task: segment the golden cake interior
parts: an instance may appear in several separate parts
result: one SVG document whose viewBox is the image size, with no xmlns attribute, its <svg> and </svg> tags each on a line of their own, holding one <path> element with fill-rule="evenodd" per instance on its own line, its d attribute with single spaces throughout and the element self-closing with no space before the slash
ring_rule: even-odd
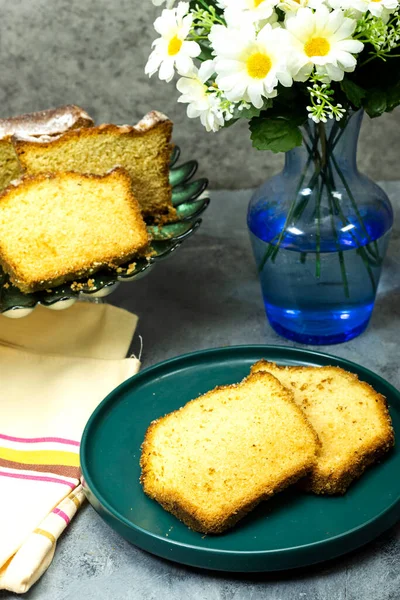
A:
<svg viewBox="0 0 400 600">
<path fill-rule="evenodd" d="M 125 126 L 103 125 L 82 130 L 69 131 L 56 140 L 45 143 L 39 143 L 20 140 L 14 140 L 15 148 L 24 171 L 29 174 L 36 174 L 45 172 L 73 171 L 81 173 L 102 174 L 117 166 L 124 167 L 131 177 L 132 189 L 139 203 L 144 216 L 156 218 L 162 216 L 167 219 L 176 215 L 171 202 L 171 187 L 169 183 L 169 163 L 172 147 L 170 143 L 172 124 L 169 120 L 162 120 L 146 129 L 141 129 Z"/>
<path fill-rule="evenodd" d="M 307 473 L 315 463 L 318 444 L 316 435 L 302 412 L 294 403 L 291 392 L 287 390 L 274 377 L 259 372 L 236 385 L 219 387 L 190 402 L 180 409 L 154 422 L 146 433 L 141 460 L 142 472 L 141 480 L 146 493 L 195 530 L 210 533 L 218 533 L 234 524 L 262 500 L 266 499 Z"/>
<path fill-rule="evenodd" d="M 11 186 L 0 198 L 0 259 L 4 270 L 10 274 L 10 278 L 24 293 L 47 288 L 73 278 L 92 273 L 106 265 L 117 266 L 145 249 L 148 243 L 148 234 L 137 202 L 131 191 L 130 178 L 121 168 L 102 177 L 81 175 L 76 173 L 62 173 L 50 176 L 42 175 L 25 179 L 17 186 Z"/>
</svg>

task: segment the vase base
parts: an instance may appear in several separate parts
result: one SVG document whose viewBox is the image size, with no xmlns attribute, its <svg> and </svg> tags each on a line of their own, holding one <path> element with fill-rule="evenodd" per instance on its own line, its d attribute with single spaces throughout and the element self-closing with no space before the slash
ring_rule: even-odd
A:
<svg viewBox="0 0 400 600">
<path fill-rule="evenodd" d="M 313 312 L 309 314 L 299 310 L 279 309 L 266 304 L 266 312 L 270 325 L 279 335 L 299 343 L 310 345 L 331 345 L 346 342 L 360 335 L 367 327 L 372 313 L 373 305 L 369 305 L 349 310 Z"/>
</svg>

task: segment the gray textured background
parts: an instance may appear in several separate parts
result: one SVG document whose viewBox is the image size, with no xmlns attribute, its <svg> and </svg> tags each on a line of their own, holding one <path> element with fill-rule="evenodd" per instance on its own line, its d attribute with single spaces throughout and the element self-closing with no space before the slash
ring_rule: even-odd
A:
<svg viewBox="0 0 400 600">
<path fill-rule="evenodd" d="M 202 174 L 208 175 L 212 187 L 239 188 L 255 186 L 278 170 L 282 162 L 282 157 L 252 149 L 245 122 L 217 134 L 207 134 L 198 121 L 187 119 L 185 107 L 176 103 L 178 95 L 173 84 L 161 83 L 155 76 L 151 81 L 143 73 L 151 43 L 155 36 L 152 24 L 159 11 L 149 0 L 0 0 L 1 31 L 0 38 L 0 116 L 8 116 L 68 103 L 76 103 L 85 107 L 98 122 L 132 123 L 150 109 L 156 108 L 168 114 L 175 123 L 174 140 L 181 145 L 184 155 L 199 160 Z M 400 111 L 373 121 L 367 119 L 363 127 L 359 158 L 360 168 L 375 179 L 400 179 L 396 149 L 400 123 Z"/>
</svg>

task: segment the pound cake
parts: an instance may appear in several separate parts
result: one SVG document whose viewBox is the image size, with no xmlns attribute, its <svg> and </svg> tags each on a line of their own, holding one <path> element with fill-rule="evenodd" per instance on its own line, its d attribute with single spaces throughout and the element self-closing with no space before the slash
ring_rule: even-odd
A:
<svg viewBox="0 0 400 600">
<path fill-rule="evenodd" d="M 91 127 L 94 123 L 90 116 L 80 107 L 73 105 L 66 105 L 59 108 L 30 113 L 6 119 L 0 119 L 0 192 L 21 175 L 21 167 L 11 140 L 14 135 L 33 141 L 42 140 L 50 140 L 71 129 Z"/>
<path fill-rule="evenodd" d="M 190 402 L 180 409 L 152 422 L 145 435 L 140 463 L 142 468 L 141 481 L 145 493 L 194 530 L 205 533 L 219 533 L 232 526 L 262 501 L 271 497 L 306 474 L 315 464 L 318 447 L 317 436 L 304 415 L 293 400 L 293 395 L 274 377 L 266 373 L 258 373 L 249 376 L 239 384 L 218 387 Z"/>
<path fill-rule="evenodd" d="M 170 142 L 172 130 L 172 123 L 164 114 L 154 111 L 147 115 L 135 126 L 106 124 L 86 129 L 70 131 L 55 140 L 47 141 L 27 141 L 14 136 L 13 143 L 24 172 L 28 174 L 36 174 L 44 172 L 72 171 L 81 173 L 102 174 L 117 166 L 125 167 L 131 178 L 133 192 L 139 202 L 144 217 L 155 217 L 164 216 L 165 221 L 176 215 L 171 202 L 171 187 L 169 183 L 169 165 L 172 147 Z"/>
<path fill-rule="evenodd" d="M 368 384 L 359 380 L 357 376 L 338 367 L 287 367 L 264 361 L 260 361 L 251 368 L 251 373 L 267 372 L 276 377 L 285 387 L 293 392 L 295 401 L 303 411 L 316 432 L 321 443 L 321 451 L 315 466 L 305 482 L 307 489 L 318 494 L 331 494 L 344 493 L 352 481 L 361 476 L 366 468 L 381 458 L 394 444 L 394 434 L 385 398 L 379 394 Z"/>
<path fill-rule="evenodd" d="M 0 263 L 5 272 L 9 273 L 11 282 L 26 293 L 47 289 L 71 280 L 89 275 L 104 266 L 115 267 L 144 251 L 148 243 L 148 234 L 136 199 L 132 194 L 129 176 L 123 169 L 119 168 L 103 176 L 85 175 L 74 173 L 45 174 L 25 178 L 17 186 L 9 186 L 0 198 Z"/>
</svg>

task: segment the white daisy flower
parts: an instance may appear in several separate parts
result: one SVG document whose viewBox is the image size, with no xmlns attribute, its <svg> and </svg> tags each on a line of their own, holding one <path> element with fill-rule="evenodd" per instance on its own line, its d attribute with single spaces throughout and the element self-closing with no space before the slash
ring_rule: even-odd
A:
<svg viewBox="0 0 400 600">
<path fill-rule="evenodd" d="M 301 81 L 306 81 L 315 67 L 318 74 L 330 81 L 342 81 L 345 72 L 353 72 L 356 66 L 356 59 L 353 55 L 362 51 L 364 45 L 351 37 L 356 27 L 357 21 L 346 17 L 343 11 L 339 10 L 330 11 L 326 6 L 322 5 L 314 12 L 309 8 L 301 8 L 294 14 L 289 14 L 286 19 L 286 29 L 290 36 L 291 51 L 290 56 L 290 64 L 294 80 Z"/>
<path fill-rule="evenodd" d="M 366 4 L 365 0 L 328 0 L 327 3 L 328 6 L 333 9 L 340 9 L 346 12 L 346 17 L 350 14 L 352 18 L 356 18 L 357 19 L 361 17 L 363 13 L 367 12 Z"/>
<path fill-rule="evenodd" d="M 152 3 L 156 6 L 161 6 L 164 2 L 166 5 L 167 9 L 169 9 L 173 7 L 175 3 L 175 0 L 152 0 Z"/>
<path fill-rule="evenodd" d="M 366 9 L 375 17 L 383 17 L 386 21 L 388 16 L 398 8 L 399 4 L 398 0 L 367 0 L 362 4 L 366 5 Z"/>
<path fill-rule="evenodd" d="M 368 11 L 374 16 L 383 18 L 386 21 L 388 17 L 399 5 L 399 0 L 329 0 L 329 6 L 335 9 L 339 8 L 350 12 L 354 18 L 359 18 Z"/>
<path fill-rule="evenodd" d="M 194 68 L 192 72 L 186 76 L 179 79 L 177 83 L 177 89 L 183 94 L 178 98 L 178 102 L 187 103 L 187 114 L 189 118 L 195 118 L 200 117 L 201 122 L 208 132 L 212 131 L 216 133 L 224 124 L 224 116 L 221 107 L 221 102 L 215 90 L 214 92 L 205 84 L 216 70 L 212 60 L 203 62 L 199 70 Z"/>
<path fill-rule="evenodd" d="M 275 97 L 277 93 L 276 89 L 278 82 L 287 87 L 292 86 L 292 78 L 287 66 L 286 54 L 288 45 L 286 31 L 280 27 L 273 27 L 268 23 L 257 33 L 254 25 L 245 24 L 242 28 L 232 28 L 216 25 L 212 29 L 209 37 L 215 52 L 215 67 L 217 74 L 216 83 L 224 92 L 227 99 L 233 102 L 242 101 L 249 102 L 257 108 L 262 108 L 265 98 Z"/>
<path fill-rule="evenodd" d="M 189 3 L 184 2 L 180 2 L 176 8 L 172 9 L 164 9 L 161 15 L 154 23 L 154 29 L 162 36 L 153 42 L 153 50 L 149 58 L 145 68 L 145 73 L 151 76 L 159 70 L 159 78 L 168 82 L 172 80 L 176 68 L 179 74 L 184 75 L 190 72 L 193 67 L 193 58 L 198 56 L 201 51 L 200 45 L 193 41 L 189 41 L 186 39 L 191 29 L 193 17 L 191 14 L 187 14 L 189 10 Z"/>
<path fill-rule="evenodd" d="M 233 8 L 225 11 L 224 16 L 226 23 L 229 28 L 238 28 L 240 29 L 244 26 L 251 26 L 255 27 L 258 32 L 267 24 L 277 24 L 278 20 L 278 14 L 272 7 L 271 11 L 271 15 L 267 18 L 260 20 L 255 20 L 253 15 L 248 11 L 240 11 Z"/>
<path fill-rule="evenodd" d="M 238 23 L 243 22 L 243 18 L 253 23 L 260 22 L 267 22 L 274 13 L 274 7 L 278 4 L 280 0 L 219 0 L 218 5 L 225 10 L 225 18 L 229 26 Z"/>
<path fill-rule="evenodd" d="M 278 7 L 285 12 L 296 12 L 303 7 L 307 7 L 316 9 L 320 7 L 321 5 L 325 3 L 325 0 L 281 0 Z M 336 1 L 342 1 L 338 0 Z"/>
</svg>

